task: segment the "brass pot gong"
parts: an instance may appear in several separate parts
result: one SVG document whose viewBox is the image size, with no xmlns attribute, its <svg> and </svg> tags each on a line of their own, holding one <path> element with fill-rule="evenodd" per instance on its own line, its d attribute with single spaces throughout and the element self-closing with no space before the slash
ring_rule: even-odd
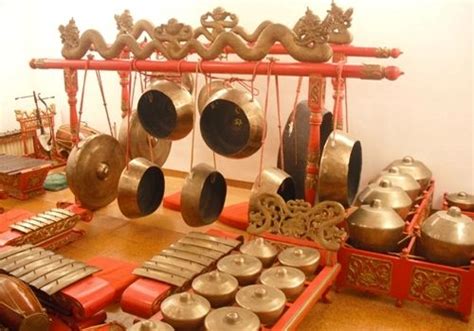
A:
<svg viewBox="0 0 474 331">
<path fill-rule="evenodd" d="M 159 167 L 148 160 L 144 158 L 136 158 L 129 162 L 128 167 L 124 169 L 119 180 L 117 201 L 122 214 L 129 218 L 136 218 L 148 215 L 154 212 L 160 205 L 163 197 L 165 184 L 163 173 Z"/>
<path fill-rule="evenodd" d="M 101 208 L 109 204 L 116 198 L 118 184 L 121 173 L 125 166 L 125 155 L 118 141 L 111 136 L 103 134 L 91 136 L 80 142 L 72 150 L 67 161 L 66 171 L 67 179 L 70 188 L 83 207 L 93 210 Z"/>
<path fill-rule="evenodd" d="M 183 138 L 191 131 L 193 126 L 194 108 L 193 99 L 190 93 L 182 86 L 174 82 L 166 80 L 158 80 L 146 91 L 142 94 L 138 102 L 137 112 L 140 122 L 145 130 L 154 137 L 165 139 L 176 140 Z"/>
<path fill-rule="evenodd" d="M 181 213 L 184 220 L 188 225 L 196 227 L 211 224 L 217 219 L 222 211 L 225 201 L 227 188 L 225 179 L 222 174 L 212 167 L 204 163 L 195 166 L 185 180 L 181 193 Z"/>
</svg>

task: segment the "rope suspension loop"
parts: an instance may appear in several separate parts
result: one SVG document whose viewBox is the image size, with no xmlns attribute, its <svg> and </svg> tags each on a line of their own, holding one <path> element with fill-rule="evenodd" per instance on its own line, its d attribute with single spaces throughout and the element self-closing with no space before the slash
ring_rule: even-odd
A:
<svg viewBox="0 0 474 331">
<path fill-rule="evenodd" d="M 99 86 L 100 91 L 102 99 L 103 104 L 105 111 L 110 132 L 111 136 L 114 136 L 110 118 L 107 104 L 104 91 L 103 84 L 100 71 L 98 70 L 96 70 L 96 75 Z"/>
<path fill-rule="evenodd" d="M 338 115 L 340 112 L 341 102 L 340 104 L 341 95 L 340 91 L 342 87 L 342 72 L 344 67 L 345 61 L 340 61 L 338 62 L 337 71 L 337 87 L 335 92 L 336 94 L 333 113 L 333 136 L 335 139 L 336 131 L 337 127 Z"/>
<path fill-rule="evenodd" d="M 345 93 L 345 116 L 346 132 L 349 133 L 349 117 L 348 101 L 347 86 L 347 80 L 345 80 L 344 88 L 345 90 L 344 95 Z"/>
</svg>

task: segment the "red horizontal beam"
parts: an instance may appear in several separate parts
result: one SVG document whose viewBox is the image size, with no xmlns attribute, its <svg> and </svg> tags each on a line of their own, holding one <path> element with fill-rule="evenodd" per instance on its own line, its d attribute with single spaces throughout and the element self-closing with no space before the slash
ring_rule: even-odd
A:
<svg viewBox="0 0 474 331">
<path fill-rule="evenodd" d="M 385 58 L 397 58 L 403 53 L 400 49 L 396 48 L 374 47 L 361 47 L 357 46 L 345 45 L 331 44 L 331 47 L 334 53 L 341 53 L 348 57 L 362 57 Z M 285 55 L 289 52 L 280 44 L 274 44 L 269 50 L 268 54 L 279 55 Z M 232 54 L 236 52 L 230 47 L 226 47 L 224 51 L 225 53 Z"/>
<path fill-rule="evenodd" d="M 330 63 L 305 63 L 297 62 L 293 63 L 273 62 L 242 62 L 212 61 L 194 62 L 181 60 L 181 61 L 128 60 L 124 59 L 104 60 L 78 60 L 56 59 L 33 59 L 29 62 L 32 69 L 63 69 L 67 68 L 81 70 L 89 69 L 94 70 L 119 71 L 148 71 L 171 72 L 196 72 L 197 69 L 204 73 L 225 74 L 267 75 L 271 65 L 271 74 L 275 75 L 290 76 L 308 76 L 312 74 L 318 74 L 327 77 L 337 77 L 338 73 L 338 65 Z M 342 69 L 342 77 L 347 78 L 354 78 L 378 80 L 384 79 L 395 80 L 403 73 L 398 67 L 392 66 L 385 67 L 378 65 L 355 65 L 345 64 Z"/>
</svg>

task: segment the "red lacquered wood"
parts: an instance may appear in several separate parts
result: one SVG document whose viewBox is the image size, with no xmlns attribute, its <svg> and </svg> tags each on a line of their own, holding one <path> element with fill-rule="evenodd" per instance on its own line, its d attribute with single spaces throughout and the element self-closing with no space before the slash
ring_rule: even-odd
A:
<svg viewBox="0 0 474 331">
<path fill-rule="evenodd" d="M 69 68 L 77 70 L 83 70 L 87 68 L 92 70 L 125 71 L 129 70 L 136 71 L 185 72 L 195 73 L 197 68 L 206 73 L 214 73 L 218 74 L 267 75 L 269 71 L 270 64 L 272 75 L 293 76 L 299 76 L 320 75 L 324 77 L 337 77 L 337 65 L 329 63 L 310 63 L 296 62 L 292 63 L 268 62 L 230 62 L 208 61 L 199 62 L 191 61 L 181 61 L 123 60 L 119 59 L 111 60 L 76 60 L 54 59 L 34 59 L 30 61 L 30 66 L 34 69 L 60 69 Z M 377 75 L 369 74 L 367 65 L 359 65 L 345 64 L 342 73 L 342 77 L 347 78 L 373 79 L 378 80 L 385 78 L 392 80 L 396 79 L 403 74 L 398 67 L 391 66 L 385 67 L 377 67 Z M 387 72 L 390 77 L 385 77 Z"/>
<path fill-rule="evenodd" d="M 248 202 L 244 202 L 236 204 L 224 208 L 219 218 L 220 222 L 229 226 L 242 230 L 246 230 L 248 226 L 248 214 L 249 206 Z"/>
<path fill-rule="evenodd" d="M 108 257 L 102 257 L 101 256 L 90 259 L 86 262 L 88 265 L 95 266 L 102 270 L 94 274 L 94 276 L 105 280 L 111 285 L 115 292 L 114 301 L 119 301 L 122 294 L 125 289 L 136 280 L 138 279 L 138 276 L 133 275 L 133 270 L 140 265 L 137 263 L 133 263 L 119 260 Z"/>
<path fill-rule="evenodd" d="M 93 276 L 90 276 L 77 282 L 60 291 L 61 295 L 66 298 L 69 302 L 73 303 L 73 315 L 76 320 L 85 320 L 93 316 L 114 301 L 115 293 L 115 289 L 105 280 L 101 278 Z"/>
<path fill-rule="evenodd" d="M 431 180 L 430 184 L 426 190 L 422 194 L 422 200 L 416 205 L 415 213 L 406 227 L 405 232 L 410 235 L 414 233 L 415 229 L 420 226 L 425 219 L 430 215 L 432 204 L 434 193 L 435 185 L 435 181 Z"/>
<path fill-rule="evenodd" d="M 163 206 L 164 207 L 171 210 L 177 211 L 181 211 L 181 191 L 174 193 L 163 198 Z"/>
<path fill-rule="evenodd" d="M 320 147 L 320 128 L 322 121 L 322 111 L 324 107 L 326 87 L 326 81 L 324 77 L 320 75 L 310 75 L 309 79 L 308 96 L 308 105 L 311 113 L 310 116 L 310 121 L 309 136 L 308 140 L 306 173 L 305 184 L 305 200 L 313 206 L 317 197 L 317 193 L 319 173 Z"/>
<path fill-rule="evenodd" d="M 78 125 L 77 106 L 77 95 L 78 87 L 77 70 L 70 67 L 64 67 L 64 74 L 65 90 L 67 94 L 68 98 L 69 110 L 69 123 L 71 127 L 71 137 L 73 144 L 78 143 L 78 134 L 77 129 Z"/>
<path fill-rule="evenodd" d="M 144 318 L 148 318 L 154 314 L 160 309 L 160 305 L 163 299 L 165 299 L 175 287 L 154 280 L 143 278 L 139 278 L 126 289 L 123 293 L 120 304 L 123 311 Z"/>
<path fill-rule="evenodd" d="M 339 130 L 343 130 L 344 126 L 343 124 L 344 122 L 342 108 L 343 102 L 345 95 L 345 83 L 346 85 L 345 79 L 341 79 L 340 84 L 336 78 L 332 78 L 331 81 L 333 89 L 333 96 L 334 104 L 333 111 L 334 117 L 336 121 L 336 128 Z M 334 52 L 332 59 L 333 63 L 344 62 L 347 60 L 347 56 L 342 52 Z M 350 45 L 339 45 L 342 46 L 346 46 L 350 47 Z"/>
</svg>

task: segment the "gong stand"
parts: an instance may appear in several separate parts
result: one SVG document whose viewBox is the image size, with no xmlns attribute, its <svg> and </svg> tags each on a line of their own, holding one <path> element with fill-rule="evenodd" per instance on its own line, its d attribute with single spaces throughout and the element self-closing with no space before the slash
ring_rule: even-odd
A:
<svg viewBox="0 0 474 331">
<path fill-rule="evenodd" d="M 397 67 L 372 64 L 339 64 L 342 58 L 361 57 L 396 58 L 402 53 L 396 49 L 351 46 L 352 36 L 348 30 L 352 19 L 352 9 L 343 10 L 333 3 L 325 18 L 321 19 L 308 9 L 292 28 L 266 21 L 261 23 L 254 32 L 249 34 L 240 26 L 236 15 L 219 8 L 201 15 L 201 25 L 195 29 L 172 18 L 168 23 L 157 26 L 148 21 L 142 20 L 135 22 L 128 11 L 115 17 L 119 32 L 114 42 L 106 43 L 100 33 L 94 30 L 89 30 L 81 35 L 73 19 L 66 25 L 59 28 L 63 45 L 62 54 L 65 59 L 31 59 L 30 66 L 35 69 L 60 69 L 64 70 L 65 86 L 68 98 L 73 141 L 77 143 L 77 93 L 78 89 L 77 72 L 81 70 L 95 70 L 118 71 L 122 95 L 122 117 L 131 112 L 130 102 L 131 72 L 200 73 L 205 74 L 264 75 L 309 77 L 308 102 L 311 109 L 305 199 L 312 204 L 317 194 L 320 152 L 320 130 L 326 83 L 326 78 L 355 78 L 367 80 L 396 80 L 402 73 Z M 325 298 L 328 290 L 334 284 L 341 267 L 334 254 L 330 254 L 327 265 L 323 262 L 324 269 L 307 287 L 300 299 L 287 308 L 287 312 L 274 326 L 275 330 L 285 326 L 296 327 L 316 301 Z M 147 316 L 157 312 L 161 300 L 170 294 L 172 287 L 159 281 L 140 278 L 122 296 L 122 308 L 136 315 Z M 247 203 L 236 206 L 229 206 L 235 216 L 243 215 L 237 222 L 247 228 Z M 281 60 L 276 62 L 265 59 L 270 55 L 288 55 L 293 58 L 291 62 Z M 235 61 L 217 60 L 233 53 L 241 60 Z M 84 58 L 89 51 L 95 52 L 102 60 Z M 200 61 L 188 61 L 187 56 L 193 54 L 199 55 Z M 156 54 L 161 56 L 162 60 L 150 60 Z M 148 39 L 143 42 L 137 41 L 143 34 Z M 338 84 L 340 95 L 345 85 Z M 235 237 L 235 234 L 220 234 L 226 237 Z M 290 237 L 285 243 L 296 244 Z M 343 115 L 338 113 L 338 119 L 343 123 Z M 268 239 L 280 241 L 280 236 Z"/>
</svg>

